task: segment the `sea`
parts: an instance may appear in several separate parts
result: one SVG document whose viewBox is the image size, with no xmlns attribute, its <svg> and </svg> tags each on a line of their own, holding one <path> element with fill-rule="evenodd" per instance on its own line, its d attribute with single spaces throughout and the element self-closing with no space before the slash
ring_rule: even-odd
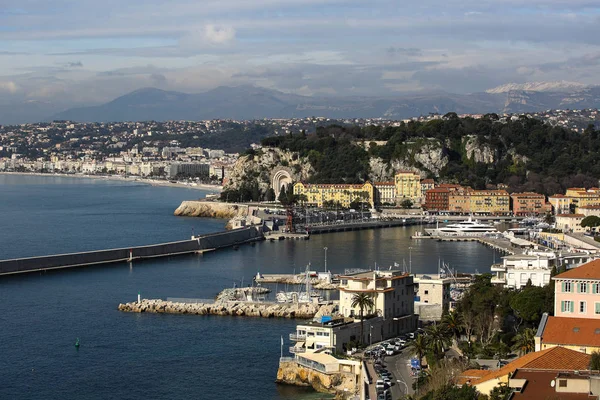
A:
<svg viewBox="0 0 600 400">
<path fill-rule="evenodd" d="M 336 274 L 351 268 L 388 268 L 395 265 L 419 273 L 437 274 L 439 264 L 443 262 L 460 272 L 487 272 L 500 255 L 489 248 L 473 242 L 450 243 L 409 239 L 420 227 L 395 228 L 315 235 L 306 241 L 262 242 L 203 254 L 0 277 L 0 399 L 319 399 L 328 397 L 306 388 L 275 384 L 279 356 L 288 356 L 289 334 L 295 330 L 295 320 L 233 317 L 121 313 L 117 309 L 118 304 L 135 300 L 139 291 L 144 298 L 212 298 L 224 288 L 249 284 L 257 273 L 289 273 L 303 271 L 309 262 L 314 270 L 323 269 L 327 250 L 327 268 Z M 174 216 L 173 212 L 182 201 L 201 198 L 210 192 L 186 188 L 156 187 L 141 183 L 82 178 L 0 174 L 0 259 L 6 259 L 133 246 L 181 240 L 196 234 L 224 230 L 225 220 Z"/>
</svg>

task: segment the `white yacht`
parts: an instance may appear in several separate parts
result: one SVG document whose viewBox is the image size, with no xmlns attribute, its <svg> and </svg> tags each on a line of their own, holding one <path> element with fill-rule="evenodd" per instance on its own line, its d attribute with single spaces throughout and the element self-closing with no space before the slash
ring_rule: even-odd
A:
<svg viewBox="0 0 600 400">
<path fill-rule="evenodd" d="M 492 225 L 482 223 L 469 217 L 468 220 L 448 225 L 434 229 L 426 229 L 426 232 L 432 235 L 457 236 L 480 236 L 492 233 L 498 233 L 498 230 Z"/>
</svg>

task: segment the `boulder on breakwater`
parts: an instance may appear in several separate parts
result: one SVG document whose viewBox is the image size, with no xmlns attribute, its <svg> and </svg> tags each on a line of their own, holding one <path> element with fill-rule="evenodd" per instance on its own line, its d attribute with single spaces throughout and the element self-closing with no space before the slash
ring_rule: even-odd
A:
<svg viewBox="0 0 600 400">
<path fill-rule="evenodd" d="M 281 304 L 277 303 L 254 303 L 239 301 L 227 301 L 211 303 L 192 303 L 174 302 L 157 299 L 143 299 L 139 302 L 133 302 L 119 304 L 118 309 L 125 312 L 134 312 L 141 313 L 145 312 L 156 313 L 207 315 L 238 316 L 244 316 L 268 318 L 290 318 L 309 319 L 319 315 L 330 315 L 333 310 L 333 305 L 326 305 L 322 306 L 314 303 Z"/>
<path fill-rule="evenodd" d="M 202 217 L 226 219 L 241 218 L 248 216 L 248 206 L 241 204 L 232 204 L 223 202 L 201 201 L 183 201 L 179 207 L 175 210 L 174 215 L 177 216 L 183 216 Z"/>
</svg>

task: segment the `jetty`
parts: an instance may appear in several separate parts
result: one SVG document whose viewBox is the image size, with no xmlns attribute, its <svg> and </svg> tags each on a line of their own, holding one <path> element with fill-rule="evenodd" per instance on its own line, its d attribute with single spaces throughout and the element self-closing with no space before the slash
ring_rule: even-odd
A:
<svg viewBox="0 0 600 400">
<path fill-rule="evenodd" d="M 309 319 L 323 315 L 332 315 L 335 306 L 331 304 L 323 305 L 315 303 L 285 303 L 263 302 L 229 301 L 201 302 L 194 302 L 190 300 L 173 301 L 158 299 L 141 299 L 138 301 L 119 304 L 118 309 L 123 312 L 146 313 L 182 314 L 203 315 L 236 316 L 258 317 L 265 318 L 288 318 Z"/>
<path fill-rule="evenodd" d="M 238 246 L 245 243 L 249 243 L 265 239 L 261 227 L 249 227 L 240 229 L 195 236 L 188 240 L 143 246 L 73 253 L 4 260 L 0 260 L 0 275 L 26 273 L 76 267 L 84 267 L 110 263 L 127 262 L 151 258 L 165 257 L 189 254 L 196 254 L 219 249 Z"/>
</svg>

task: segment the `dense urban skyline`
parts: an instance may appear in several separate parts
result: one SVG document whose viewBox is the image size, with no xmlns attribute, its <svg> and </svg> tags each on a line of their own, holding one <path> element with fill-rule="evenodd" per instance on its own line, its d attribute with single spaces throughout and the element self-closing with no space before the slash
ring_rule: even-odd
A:
<svg viewBox="0 0 600 400">
<path fill-rule="evenodd" d="M 231 1 L 120 2 L 109 0 L 104 2 L 59 0 L 55 2 L 7 0 L 0 9 L 0 104 L 31 100 L 52 101 L 66 105 L 100 103 L 136 89 L 149 86 L 188 92 L 200 92 L 222 85 L 252 84 L 304 95 L 394 95 L 408 92 L 440 90 L 461 93 L 481 91 L 510 82 L 570 80 L 594 85 L 600 61 L 600 49 L 595 38 L 600 34 L 598 5 L 589 1 L 530 1 L 525 5 L 516 1 L 429 1 L 407 4 L 386 0 L 372 2 L 295 0 L 283 2 L 267 0 L 249 2 Z"/>
</svg>

